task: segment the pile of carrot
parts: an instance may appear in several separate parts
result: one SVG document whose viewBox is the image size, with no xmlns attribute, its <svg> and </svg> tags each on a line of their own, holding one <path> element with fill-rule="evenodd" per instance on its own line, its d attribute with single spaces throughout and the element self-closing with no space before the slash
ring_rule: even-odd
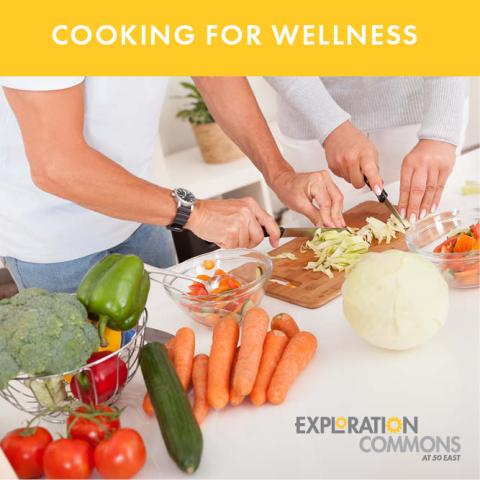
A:
<svg viewBox="0 0 480 480">
<path fill-rule="evenodd" d="M 193 385 L 193 410 L 199 425 L 205 419 L 210 408 L 221 410 L 229 404 L 234 406 L 242 403 L 247 396 L 254 405 L 259 406 L 265 403 L 279 404 L 284 401 L 291 386 L 310 361 L 318 346 L 314 335 L 305 331 L 301 331 L 293 318 L 285 312 L 274 316 L 271 322 L 266 310 L 256 307 L 248 311 L 243 320 L 241 330 L 233 315 L 228 315 L 217 322 L 213 330 L 212 342 L 209 356 L 203 354 L 195 355 L 195 341 L 194 332 L 188 327 L 179 328 L 175 337 L 165 344 L 180 381 L 186 391 Z"/>
</svg>

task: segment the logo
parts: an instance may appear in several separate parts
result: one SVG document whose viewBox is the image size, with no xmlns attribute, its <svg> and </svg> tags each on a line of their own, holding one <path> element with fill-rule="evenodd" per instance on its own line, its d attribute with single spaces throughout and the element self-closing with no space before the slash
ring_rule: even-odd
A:
<svg viewBox="0 0 480 480">
<path fill-rule="evenodd" d="M 453 435 L 449 436 L 423 435 L 420 431 L 418 417 L 396 416 L 387 417 L 383 416 L 350 416 L 346 417 L 342 416 L 297 416 L 295 422 L 295 430 L 296 434 L 345 435 L 359 436 L 358 445 L 361 451 L 368 454 L 383 453 L 418 453 L 423 454 L 422 461 L 456 461 L 460 460 L 461 445 L 459 436 Z"/>
</svg>

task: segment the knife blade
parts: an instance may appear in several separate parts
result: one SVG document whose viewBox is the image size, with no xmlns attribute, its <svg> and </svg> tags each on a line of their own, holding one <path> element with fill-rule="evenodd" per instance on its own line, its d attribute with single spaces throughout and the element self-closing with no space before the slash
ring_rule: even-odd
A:
<svg viewBox="0 0 480 480">
<path fill-rule="evenodd" d="M 380 203 L 384 203 L 385 205 L 389 210 L 399 221 L 406 229 L 406 226 L 403 221 L 398 211 L 388 199 L 388 195 L 386 191 L 383 189 L 381 193 L 378 195 L 374 192 L 366 176 L 364 174 L 364 180 L 366 184 L 375 195 Z"/>
<path fill-rule="evenodd" d="M 280 231 L 280 238 L 290 238 L 297 237 L 312 238 L 315 234 L 318 229 L 321 228 L 322 231 L 342 231 L 347 229 L 345 228 L 327 227 L 298 227 L 293 228 L 287 227 L 279 227 Z M 269 237 L 268 233 L 264 227 L 262 227 L 265 237 Z"/>
<path fill-rule="evenodd" d="M 164 343 L 168 341 L 170 339 L 174 337 L 175 336 L 169 333 L 152 327 L 146 327 L 145 334 L 145 340 L 147 343 L 154 342 Z"/>
</svg>

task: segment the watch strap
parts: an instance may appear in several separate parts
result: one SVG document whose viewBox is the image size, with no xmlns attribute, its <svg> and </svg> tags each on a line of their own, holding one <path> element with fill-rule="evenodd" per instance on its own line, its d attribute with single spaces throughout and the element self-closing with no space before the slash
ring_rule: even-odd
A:
<svg viewBox="0 0 480 480">
<path fill-rule="evenodd" d="M 179 232 L 183 230 L 192 212 L 192 208 L 182 205 L 180 205 L 177 209 L 176 215 L 172 223 L 167 226 L 168 229 Z"/>
</svg>

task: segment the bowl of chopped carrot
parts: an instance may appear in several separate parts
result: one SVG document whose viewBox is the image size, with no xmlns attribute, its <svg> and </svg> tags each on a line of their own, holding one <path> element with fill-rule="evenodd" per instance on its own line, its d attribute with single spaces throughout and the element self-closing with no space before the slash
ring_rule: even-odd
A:
<svg viewBox="0 0 480 480">
<path fill-rule="evenodd" d="M 418 222 L 407 231 L 406 242 L 411 251 L 421 255 L 435 264 L 440 270 L 450 286 L 457 288 L 470 288 L 480 286 L 480 208 L 470 208 L 472 209 L 446 211 L 428 217 Z"/>
<path fill-rule="evenodd" d="M 246 249 L 233 249 L 231 250 L 219 250 L 195 257 L 179 264 L 170 269 L 176 272 L 197 279 L 196 281 L 171 277 L 163 286 L 171 299 L 195 321 L 212 328 L 222 317 L 232 314 L 239 323 L 249 309 L 260 304 L 265 292 L 265 285 L 272 272 L 272 263 L 268 255 L 259 252 Z"/>
</svg>

